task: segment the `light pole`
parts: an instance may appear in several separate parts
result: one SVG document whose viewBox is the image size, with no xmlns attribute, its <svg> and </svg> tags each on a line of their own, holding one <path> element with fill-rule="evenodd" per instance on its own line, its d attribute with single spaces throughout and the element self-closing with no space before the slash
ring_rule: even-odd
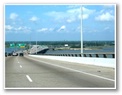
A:
<svg viewBox="0 0 122 95">
<path fill-rule="evenodd" d="M 31 55 L 31 33 L 30 35 L 30 46 L 29 44 L 30 53 Z"/>
<path fill-rule="evenodd" d="M 82 18 L 83 20 L 83 15 L 82 4 L 80 8 L 81 21 L 80 26 L 81 24 L 81 54 L 83 57 L 83 29 L 82 26 L 83 28 L 83 23 Z"/>
<path fill-rule="evenodd" d="M 37 53 L 37 38 L 38 36 L 36 31 L 36 33 L 36 55 Z"/>
</svg>

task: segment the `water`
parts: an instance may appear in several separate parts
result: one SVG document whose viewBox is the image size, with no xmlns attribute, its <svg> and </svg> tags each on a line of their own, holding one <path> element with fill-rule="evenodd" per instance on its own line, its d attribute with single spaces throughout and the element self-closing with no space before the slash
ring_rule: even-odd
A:
<svg viewBox="0 0 122 95">
<path fill-rule="evenodd" d="M 5 48 L 5 52 L 12 53 L 10 52 L 22 50 L 24 49 L 16 48 Z"/>
<path fill-rule="evenodd" d="M 81 53 L 81 51 L 79 50 L 49 50 L 44 54 L 68 54 L 73 53 L 78 54 L 76 53 Z M 98 50 L 83 50 L 83 53 L 96 53 L 96 54 L 99 53 L 104 53 L 102 52 L 106 53 L 111 52 L 115 52 L 114 49 L 114 47 L 108 47 Z M 14 48 L 6 48 L 5 51 L 7 52 L 11 52 L 16 50 L 17 51 L 22 50 L 24 49 Z M 107 58 L 112 58 L 112 55 L 107 55 Z M 94 57 L 97 55 L 93 54 L 91 55 Z M 99 55 L 99 57 L 103 57 L 103 55 Z M 86 55 L 89 56 L 88 54 Z"/>
<path fill-rule="evenodd" d="M 63 54 L 70 53 L 81 53 L 81 51 L 79 50 L 49 50 L 45 53 L 48 54 L 58 54 L 65 53 Z M 93 53 L 106 52 L 114 52 L 114 47 L 106 47 L 108 48 L 104 48 L 99 50 L 83 50 L 83 53 Z"/>
<path fill-rule="evenodd" d="M 81 53 L 81 51 L 79 50 L 49 50 L 45 53 L 48 54 L 55 54 L 68 53 Z M 108 47 L 98 50 L 83 50 L 83 53 L 93 53 L 106 52 L 115 52 L 114 49 L 114 47 Z M 5 50 L 6 52 L 10 52 L 15 51 L 22 50 L 24 49 L 16 48 L 6 48 Z"/>
</svg>

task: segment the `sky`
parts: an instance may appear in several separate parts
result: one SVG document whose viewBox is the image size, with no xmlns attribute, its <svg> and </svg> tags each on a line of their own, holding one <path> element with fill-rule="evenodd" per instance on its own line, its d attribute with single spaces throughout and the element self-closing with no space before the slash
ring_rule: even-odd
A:
<svg viewBox="0 0 122 95">
<path fill-rule="evenodd" d="M 5 19 L 4 23 L 5 37 L 5 41 L 54 41 L 80 41 L 82 36 L 84 41 L 114 41 L 115 39 L 115 32 L 116 34 L 115 27 L 116 16 L 115 11 L 115 5 L 70 5 L 47 5 L 41 4 L 43 5 L 5 5 L 4 9 L 5 9 L 4 14 Z"/>
</svg>

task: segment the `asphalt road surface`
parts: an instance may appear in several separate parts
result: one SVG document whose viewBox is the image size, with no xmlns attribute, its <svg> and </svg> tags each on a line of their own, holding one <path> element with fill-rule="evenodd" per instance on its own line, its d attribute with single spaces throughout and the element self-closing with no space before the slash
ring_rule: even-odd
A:
<svg viewBox="0 0 122 95">
<path fill-rule="evenodd" d="M 11 89 L 18 88 L 82 88 L 80 89 L 85 88 L 115 88 L 115 70 L 112 68 L 107 68 L 103 67 L 86 65 L 75 63 L 73 63 L 61 61 L 52 60 L 39 58 L 35 58 L 27 56 L 22 57 L 18 56 L 9 56 L 5 58 L 5 88 Z"/>
</svg>

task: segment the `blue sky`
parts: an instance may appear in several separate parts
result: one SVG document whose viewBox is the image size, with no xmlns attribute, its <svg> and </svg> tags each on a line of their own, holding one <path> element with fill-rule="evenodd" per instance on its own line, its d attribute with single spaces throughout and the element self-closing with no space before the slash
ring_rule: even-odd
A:
<svg viewBox="0 0 122 95">
<path fill-rule="evenodd" d="M 79 41 L 81 38 L 81 25 L 82 27 L 83 35 L 83 40 L 87 41 L 114 40 L 115 38 L 115 18 L 115 6 L 113 5 L 65 5 L 5 5 L 5 40 L 8 41 L 36 41 L 34 40 L 43 41 L 65 41 L 63 40 L 70 41 Z M 81 24 L 81 18 L 82 20 L 82 25 Z"/>
</svg>

